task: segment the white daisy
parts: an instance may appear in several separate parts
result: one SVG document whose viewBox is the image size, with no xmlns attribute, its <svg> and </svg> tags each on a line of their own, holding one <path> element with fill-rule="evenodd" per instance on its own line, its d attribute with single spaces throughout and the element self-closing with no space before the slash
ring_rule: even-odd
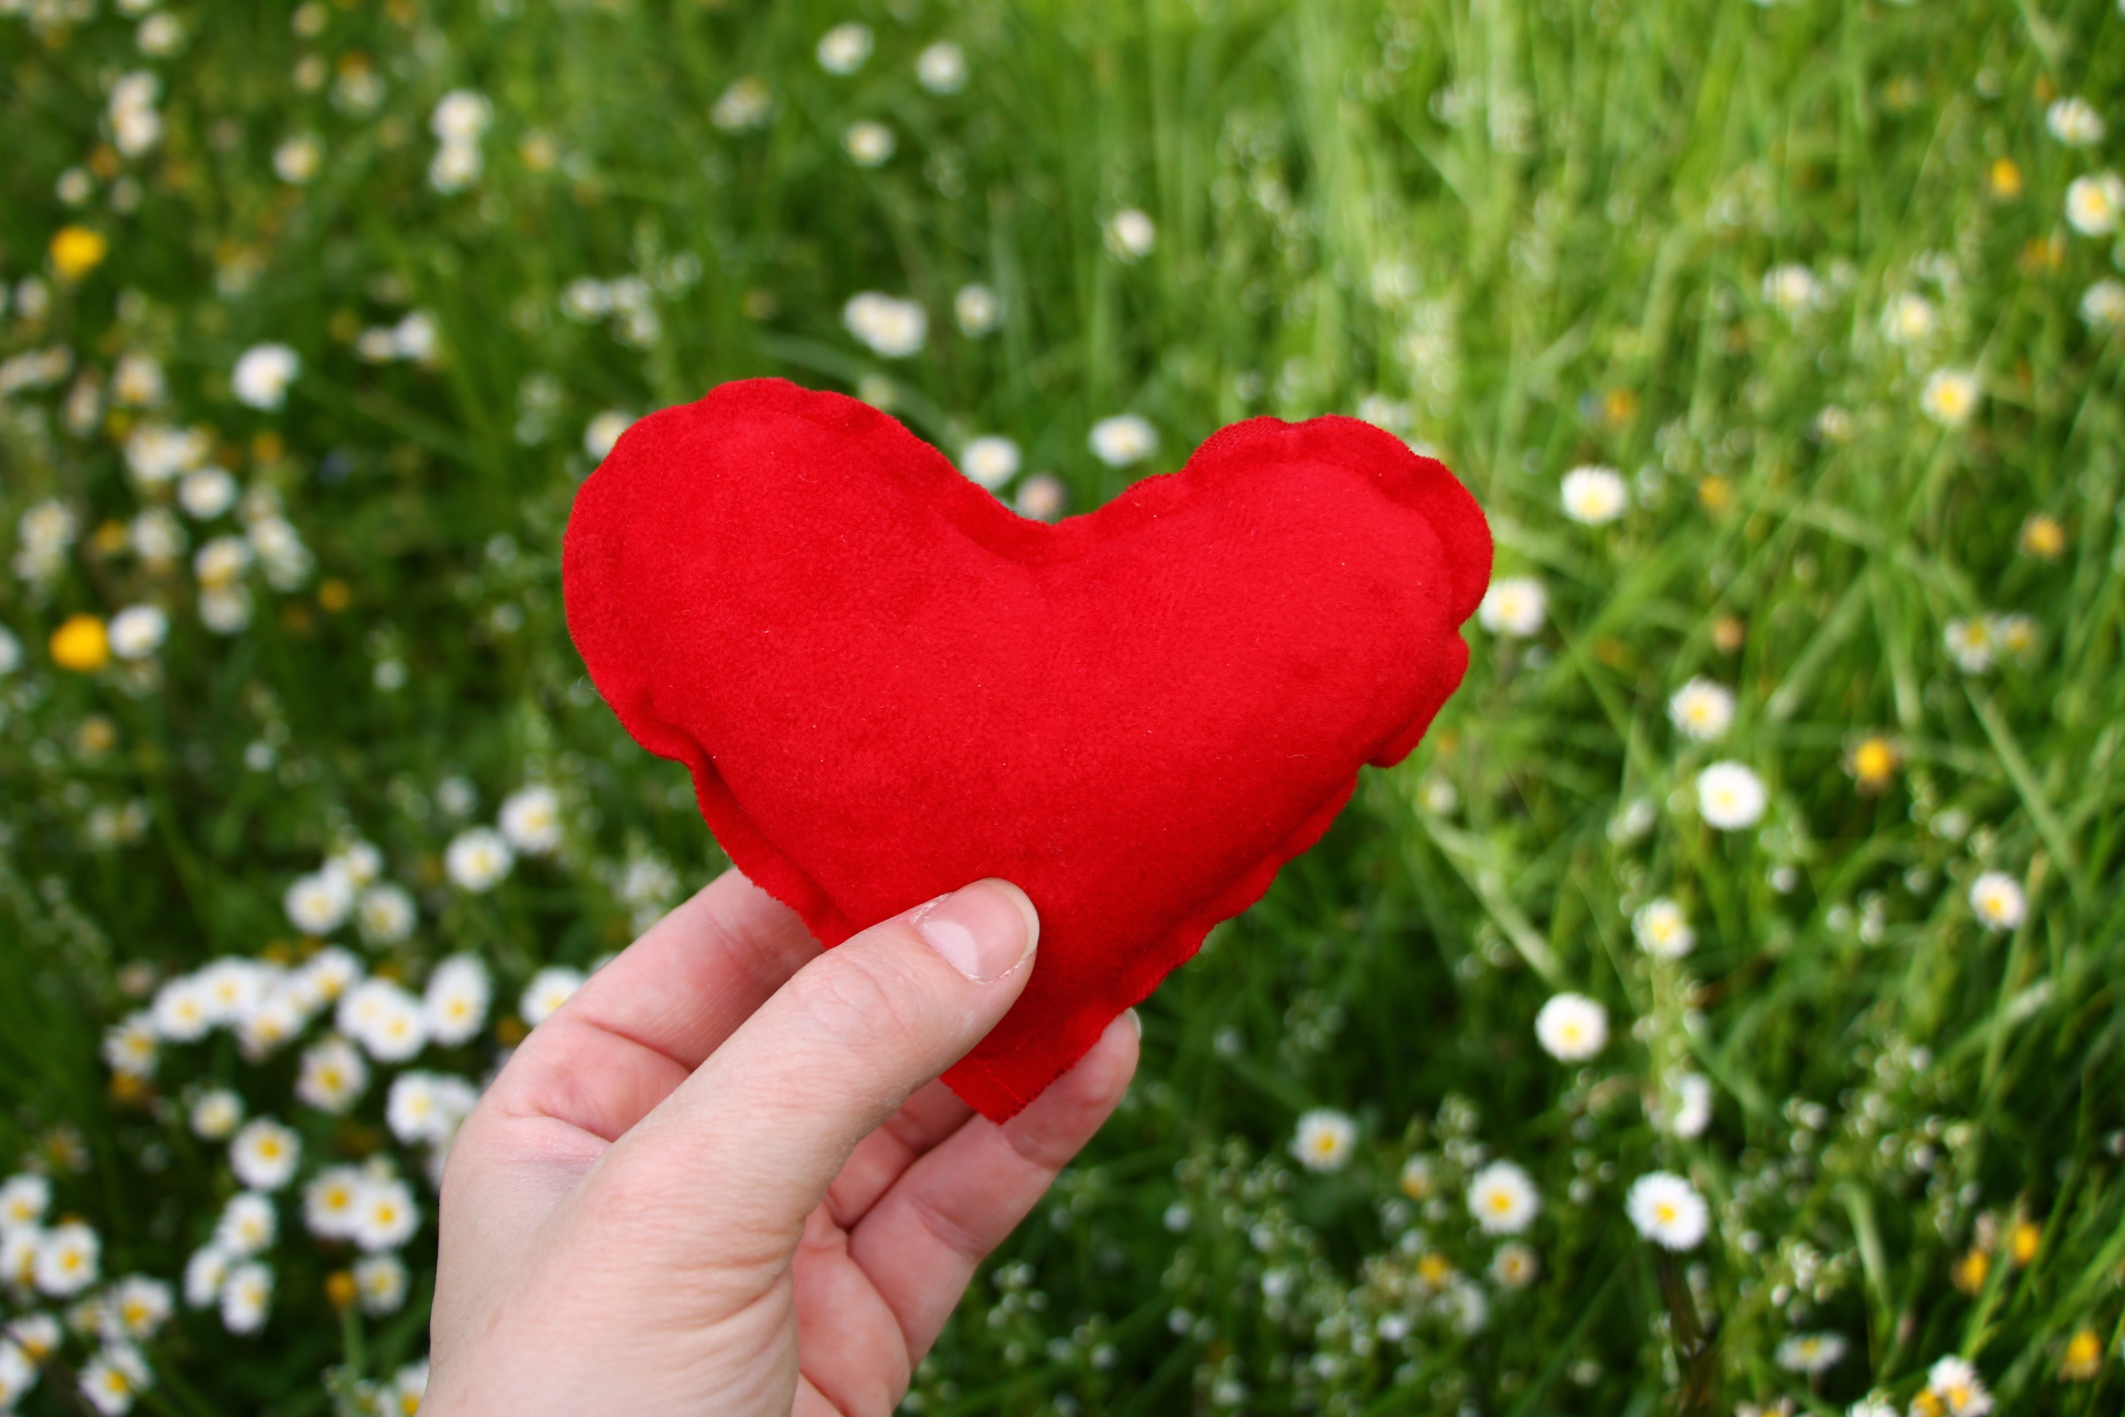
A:
<svg viewBox="0 0 2125 1417">
<path fill-rule="evenodd" d="M 1672 1173 L 1657 1170 L 1636 1179 L 1626 1196 L 1626 1212 L 1641 1236 L 1673 1251 L 1688 1251 L 1701 1243 L 1708 1229 L 1709 1211 L 1702 1197 L 1688 1181 Z"/>
<path fill-rule="evenodd" d="M 386 1120 L 394 1135 L 404 1143 L 426 1142 L 437 1145 L 447 1144 L 478 1101 L 478 1093 L 471 1083 L 456 1075 L 410 1070 L 393 1080 L 387 1103 Z"/>
<path fill-rule="evenodd" d="M 36 1241 L 33 1276 L 36 1289 L 46 1295 L 63 1298 L 81 1293 L 96 1282 L 100 1274 L 100 1236 L 82 1221 L 66 1221 L 40 1234 Z"/>
<path fill-rule="evenodd" d="M 417 917 L 417 911 L 412 896 L 400 886 L 382 882 L 363 891 L 355 905 L 355 918 L 363 940 L 372 945 L 386 945 L 401 942 L 410 936 Z"/>
<path fill-rule="evenodd" d="M 1732 831 L 1748 828 L 1760 821 L 1768 807 L 1768 793 L 1761 779 L 1749 768 L 1737 762 L 1721 761 L 1708 766 L 1697 776 L 1696 785 L 1699 811 L 1706 823 L 1719 830 Z"/>
<path fill-rule="evenodd" d="M 231 388 L 239 400 L 249 406 L 265 410 L 276 410 L 282 406 L 288 386 L 301 370 L 300 356 L 289 346 L 279 343 L 264 343 L 248 349 L 238 360 L 231 375 Z"/>
<path fill-rule="evenodd" d="M 765 81 L 756 76 L 744 76 L 733 82 L 717 99 L 710 111 L 711 120 L 720 130 L 738 132 L 764 127 L 771 119 L 773 107 L 773 93 Z"/>
<path fill-rule="evenodd" d="M 1724 736 L 1732 724 L 1737 702 L 1732 691 L 1708 679 L 1693 676 L 1671 697 L 1668 707 L 1670 719 L 1684 735 L 1698 742 L 1713 742 Z"/>
<path fill-rule="evenodd" d="M 122 1278 L 113 1285 L 109 1293 L 110 1313 L 115 1323 L 115 1332 L 105 1335 L 114 1339 L 143 1339 L 153 1337 L 174 1313 L 174 1293 L 168 1281 L 146 1275 L 134 1274 Z"/>
<path fill-rule="evenodd" d="M 995 329 L 1000 319 L 1000 303 L 994 293 L 985 285 L 971 284 L 961 288 L 954 297 L 954 318 L 964 333 L 973 337 L 980 337 Z"/>
<path fill-rule="evenodd" d="M 1968 371 L 1940 369 L 1929 376 L 1921 392 L 1921 408 L 1930 419 L 1944 427 L 1958 427 L 1967 422 L 1977 407 L 1981 394 L 1977 377 Z"/>
<path fill-rule="evenodd" d="M 159 1040 L 151 1014 L 138 1010 L 105 1031 L 100 1054 L 114 1073 L 142 1079 L 152 1076 L 158 1063 L 160 1054 Z"/>
<path fill-rule="evenodd" d="M 1937 313 L 1932 303 L 1920 294 L 1906 292 L 1892 297 L 1885 307 L 1882 318 L 1883 333 L 1892 343 L 1903 346 L 1915 345 L 1933 334 L 1937 324 Z"/>
<path fill-rule="evenodd" d="M 371 1316 L 382 1316 L 397 1312 L 403 1306 L 409 1286 L 409 1276 L 404 1262 L 395 1254 L 386 1253 L 363 1257 L 354 1264 L 351 1271 L 362 1311 Z"/>
<path fill-rule="evenodd" d="M 313 134 L 298 134 L 283 141 L 273 152 L 272 165 L 276 175 L 286 182 L 295 185 L 306 184 L 316 176 L 322 165 L 323 146 Z"/>
<path fill-rule="evenodd" d="M 1540 1211 L 1540 1196 L 1527 1172 L 1513 1161 L 1499 1160 L 1485 1165 L 1470 1178 L 1466 1199 L 1469 1211 L 1484 1233 L 1517 1235 L 1527 1230 Z"/>
<path fill-rule="evenodd" d="M 176 1042 L 194 1041 L 204 1036 L 214 1023 L 213 1009 L 205 990 L 195 976 L 185 975 L 168 980 L 158 989 L 149 1009 L 157 1033 L 165 1040 Z"/>
<path fill-rule="evenodd" d="M 1701 1135 L 1708 1126 L 1712 1116 L 1713 1096 L 1711 1082 L 1701 1074 L 1686 1071 L 1673 1079 L 1674 1107 L 1670 1113 L 1666 1098 L 1656 1098 L 1650 1110 L 1650 1119 L 1657 1130 L 1686 1139 Z"/>
<path fill-rule="evenodd" d="M 112 617 L 108 627 L 108 638 L 111 652 L 121 659 L 135 661 L 151 656 L 162 644 L 168 631 L 168 618 L 159 607 L 144 604 L 127 607 Z"/>
<path fill-rule="evenodd" d="M 1093 425 L 1088 440 L 1091 451 L 1103 462 L 1112 467 L 1125 467 L 1142 461 L 1154 453 L 1158 445 L 1158 434 L 1149 421 L 1135 414 L 1121 414 L 1102 419 Z"/>
<path fill-rule="evenodd" d="M 897 146 L 897 140 L 892 130 L 884 124 L 870 120 L 861 120 L 849 126 L 843 134 L 843 146 L 850 159 L 860 166 L 869 168 L 880 166 L 891 157 Z"/>
<path fill-rule="evenodd" d="M 1539 632 L 1546 618 L 1547 599 L 1545 589 L 1540 581 L 1530 577 L 1507 577 L 1495 581 L 1489 586 L 1478 608 L 1477 617 L 1480 625 L 1492 633 L 1511 638 L 1529 638 Z"/>
<path fill-rule="evenodd" d="M 1993 666 L 1999 648 L 1989 616 L 1968 619 L 1958 618 L 1949 620 L 1944 628 L 1943 637 L 1945 647 L 1960 669 L 1969 674 L 1984 673 Z"/>
<path fill-rule="evenodd" d="M 273 1273 L 263 1262 L 252 1260 L 232 1266 L 223 1282 L 219 1297 L 220 1316 L 225 1327 L 231 1334 L 246 1335 L 256 1333 L 264 1326 L 273 1295 Z"/>
<path fill-rule="evenodd" d="M 248 1257 L 260 1253 L 273 1244 L 278 1232 L 278 1216 L 271 1197 L 262 1191 L 250 1190 L 240 1192 L 226 1203 L 216 1223 L 212 1239 L 212 1246 L 231 1259 Z"/>
<path fill-rule="evenodd" d="M 1779 1366 L 1792 1371 L 1812 1376 L 1826 1371 L 1837 1364 L 1847 1353 L 1849 1345 L 1844 1337 L 1834 1332 L 1792 1334 L 1780 1342 L 1775 1353 L 1775 1360 Z"/>
<path fill-rule="evenodd" d="M 843 308 L 844 325 L 856 339 L 881 357 L 902 358 L 912 355 L 922 348 L 927 336 L 927 315 L 921 304 L 867 290 L 851 298 Z"/>
<path fill-rule="evenodd" d="M 1299 1117 L 1291 1148 L 1292 1155 L 1309 1171 L 1328 1172 L 1339 1170 L 1348 1163 L 1355 1144 L 1356 1123 L 1343 1113 L 1328 1109 L 1314 1109 L 1306 1112 Z"/>
<path fill-rule="evenodd" d="M 345 1038 L 331 1034 L 304 1051 L 294 1092 L 298 1099 L 325 1112 L 339 1115 L 348 1110 L 366 1089 L 369 1079 L 368 1066 L 360 1051 Z"/>
<path fill-rule="evenodd" d="M 1129 208 L 1116 212 L 1107 222 L 1104 229 L 1105 244 L 1110 253 L 1120 260 L 1133 262 L 1148 254 L 1156 244 L 1156 228 L 1150 217 L 1139 209 Z"/>
<path fill-rule="evenodd" d="M 1797 315 L 1822 302 L 1823 292 L 1820 282 L 1806 265 L 1788 263 L 1773 267 L 1763 278 L 1764 299 L 1788 317 Z"/>
<path fill-rule="evenodd" d="M 602 461 L 609 455 L 621 437 L 635 422 L 633 415 L 620 410 L 607 410 L 592 418 L 586 427 L 582 445 L 591 458 Z"/>
<path fill-rule="evenodd" d="M 475 956 L 458 953 L 440 962 L 431 974 L 422 1000 L 431 1037 L 440 1045 L 451 1048 L 471 1040 L 484 1025 L 491 1002 L 492 986 L 488 968 Z"/>
<path fill-rule="evenodd" d="M 402 1180 L 366 1175 L 358 1193 L 351 1237 L 363 1251 L 371 1253 L 398 1249 L 420 1228 L 421 1214 L 412 1191 Z"/>
<path fill-rule="evenodd" d="M 36 1226 L 47 1213 L 51 1200 L 51 1184 L 48 1178 L 39 1174 L 25 1172 L 10 1176 L 0 1187 L 0 1234 Z"/>
<path fill-rule="evenodd" d="M 1018 445 L 1007 437 L 989 435 L 972 439 L 963 449 L 960 461 L 961 470 L 968 478 L 984 488 L 995 490 L 1015 476 L 1021 466 L 1021 454 Z"/>
<path fill-rule="evenodd" d="M 337 1030 L 358 1042 L 372 1057 L 385 1062 L 403 1062 L 418 1054 L 428 1041 L 428 1019 L 422 1001 L 397 984 L 384 978 L 369 978 L 347 990 L 339 1000 L 334 1019 Z"/>
<path fill-rule="evenodd" d="M 336 930 L 346 919 L 354 904 L 353 885 L 343 873 L 323 870 L 297 878 L 283 895 L 283 907 L 289 921 L 305 934 L 321 936 Z"/>
<path fill-rule="evenodd" d="M 2107 235 L 2117 229 L 2121 214 L 2125 212 L 2125 182 L 2116 173 L 2107 171 L 2099 174 L 2077 178 L 2067 188 L 2066 213 L 2069 224 L 2082 234 L 2094 236 Z"/>
<path fill-rule="evenodd" d="M 300 1159 L 301 1139 L 290 1129 L 269 1117 L 260 1117 L 244 1125 L 232 1139 L 229 1151 L 230 1164 L 238 1180 L 248 1187 L 265 1191 L 277 1190 L 290 1180 Z"/>
<path fill-rule="evenodd" d="M 187 1261 L 182 1280 L 183 1294 L 186 1306 L 197 1309 L 211 1305 L 219 1294 L 234 1258 L 227 1252 L 211 1244 L 193 1253 Z"/>
<path fill-rule="evenodd" d="M 1517 1242 L 1509 1242 L 1499 1247 L 1489 1268 L 1493 1279 L 1502 1289 L 1515 1290 L 1524 1288 L 1536 1278 L 1539 1272 L 1539 1261 L 1534 1251 L 1527 1245 Z"/>
<path fill-rule="evenodd" d="M 2056 139 L 2069 147 L 2087 147 L 2101 142 L 2105 134 L 2105 122 L 2092 105 L 2077 97 L 2066 97 L 2054 101 L 2046 111 L 2046 125 Z"/>
<path fill-rule="evenodd" d="M 1538 1013 L 1535 1025 L 1537 1039 L 1544 1051 L 1560 1061 L 1575 1062 L 1591 1059 L 1602 1051 L 1608 1039 L 1607 1011 L 1600 1003 L 1580 994 L 1565 992 L 1551 997 Z"/>
<path fill-rule="evenodd" d="M 1628 490 L 1622 477 L 1614 468 L 1602 466 L 1581 466 L 1568 471 L 1561 482 L 1561 501 L 1568 518 L 1586 525 L 1603 525 L 1621 518 L 1628 506 Z"/>
<path fill-rule="evenodd" d="M 555 1012 L 585 981 L 580 971 L 563 966 L 550 966 L 537 972 L 524 989 L 520 1001 L 520 1015 L 526 1023 L 535 1026 Z"/>
<path fill-rule="evenodd" d="M 303 1191 L 303 1218 L 305 1226 L 313 1235 L 323 1239 L 343 1239 L 352 1237 L 365 1178 L 361 1168 L 345 1165 L 324 1168 L 306 1184 Z"/>
<path fill-rule="evenodd" d="M 855 22 L 846 22 L 829 29 L 817 44 L 816 56 L 821 67 L 830 73 L 842 76 L 853 74 L 866 62 L 872 51 L 874 37 L 867 26 Z"/>
<path fill-rule="evenodd" d="M 549 786 L 531 785 L 519 790 L 503 801 L 498 814 L 498 824 L 503 835 L 515 849 L 528 855 L 539 856 L 549 854 L 560 846 L 562 838 L 561 806 L 558 794 Z"/>
<path fill-rule="evenodd" d="M 926 90 L 938 94 L 956 93 L 964 86 L 968 72 L 966 57 L 960 46 L 950 41 L 938 41 L 924 48 L 917 57 L 916 70 L 918 81 Z"/>
<path fill-rule="evenodd" d="M 509 843 L 499 832 L 482 827 L 465 831 L 454 838 L 446 849 L 444 865 L 449 878 L 462 889 L 476 893 L 489 891 L 510 873 L 516 855 Z"/>
<path fill-rule="evenodd" d="M 1973 912 L 1982 925 L 1992 931 L 2007 931 L 2019 928 L 2026 916 L 2026 897 L 2022 887 L 2011 875 L 1997 871 L 1989 871 L 1980 875 L 1973 883 L 1969 892 L 1969 899 Z"/>
<path fill-rule="evenodd" d="M 1983 1417 L 1993 1409 L 1993 1399 L 1974 1366 L 1959 1356 L 1947 1356 L 1936 1361 L 1928 1371 L 1928 1390 L 1941 1400 L 1950 1417 Z"/>
<path fill-rule="evenodd" d="M 219 1088 L 203 1092 L 194 1099 L 189 1110 L 188 1121 L 194 1134 L 206 1140 L 223 1140 L 230 1136 L 243 1119 L 245 1109 L 241 1097 L 231 1089 Z"/>
<path fill-rule="evenodd" d="M 1695 935 L 1681 906 L 1671 899 L 1657 898 L 1638 908 L 1632 919 L 1633 931 L 1639 945 L 1649 954 L 1661 959 L 1680 959 L 1694 948 Z"/>
<path fill-rule="evenodd" d="M 103 1417 L 120 1417 L 132 1409 L 136 1395 L 151 1385 L 152 1375 L 140 1352 L 129 1343 L 108 1343 L 80 1369 L 77 1386 L 82 1398 Z"/>
<path fill-rule="evenodd" d="M 2085 292 L 2079 305 L 2080 317 L 2093 329 L 2108 333 L 2114 333 L 2125 328 L 2125 285 L 2115 280 L 2105 279 L 2094 283 Z"/>
</svg>

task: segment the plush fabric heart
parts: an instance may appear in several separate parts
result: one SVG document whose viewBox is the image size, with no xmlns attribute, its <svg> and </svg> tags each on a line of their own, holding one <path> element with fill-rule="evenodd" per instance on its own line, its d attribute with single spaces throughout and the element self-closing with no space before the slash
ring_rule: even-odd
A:
<svg viewBox="0 0 2125 1417">
<path fill-rule="evenodd" d="M 1042 920 L 1036 970 L 1016 1007 L 945 1080 L 992 1120 L 1014 1114 L 1089 1048 L 1109 1021 L 1195 952 L 1208 928 L 1258 900 L 1281 865 L 1316 842 L 1353 791 L 1359 766 L 1400 761 L 1462 678 L 1468 653 L 1458 631 L 1489 581 L 1491 541 L 1479 507 L 1448 471 L 1367 423 L 1331 416 L 1296 425 L 1259 417 L 1216 433 L 1179 473 L 1145 479 L 1099 510 L 1052 525 L 1019 518 L 890 417 L 848 397 L 750 379 L 637 422 L 578 493 L 563 550 L 567 620 L 595 684 L 641 745 L 690 768 L 707 825 L 746 876 L 800 912 L 823 945 L 982 876 L 1006 877 L 1028 892 Z"/>
</svg>

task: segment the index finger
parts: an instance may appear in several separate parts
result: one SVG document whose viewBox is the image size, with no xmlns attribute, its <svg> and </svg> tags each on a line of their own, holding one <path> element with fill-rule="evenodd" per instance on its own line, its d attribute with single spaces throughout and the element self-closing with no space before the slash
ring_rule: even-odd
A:
<svg viewBox="0 0 2125 1417">
<path fill-rule="evenodd" d="M 611 1141 L 632 1126 L 695 1069 L 786 980 L 821 950 L 799 915 L 731 868 L 673 911 L 587 981 L 565 1005 L 530 1034 L 499 1081 L 513 1109 L 551 1116 Z"/>
</svg>

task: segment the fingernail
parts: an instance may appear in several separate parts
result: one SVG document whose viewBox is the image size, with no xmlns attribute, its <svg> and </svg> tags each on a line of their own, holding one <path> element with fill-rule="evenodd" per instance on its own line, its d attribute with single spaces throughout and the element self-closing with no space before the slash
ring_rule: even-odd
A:
<svg viewBox="0 0 2125 1417">
<path fill-rule="evenodd" d="M 1032 952 L 1038 933 L 1037 913 L 1023 892 L 1007 882 L 987 878 L 919 908 L 910 918 L 921 937 L 943 958 L 970 980 L 984 984 L 1005 975 Z"/>
<path fill-rule="evenodd" d="M 1133 1007 L 1125 1011 L 1127 1017 L 1140 1041 L 1143 1036 L 1143 1023 L 1140 1013 Z"/>
</svg>

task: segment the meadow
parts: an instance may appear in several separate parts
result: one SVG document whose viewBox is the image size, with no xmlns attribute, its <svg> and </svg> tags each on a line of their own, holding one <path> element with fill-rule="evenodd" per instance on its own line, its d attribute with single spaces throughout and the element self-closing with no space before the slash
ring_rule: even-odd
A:
<svg viewBox="0 0 2125 1417">
<path fill-rule="evenodd" d="M 1446 461 L 1485 504 L 1499 548 L 1466 685 L 1406 762 L 1366 774 L 1336 827 L 1145 1005 L 1145 1062 L 1124 1108 L 971 1289 L 901 1410 L 926 1414 L 1794 1414 L 1937 1417 L 2116 1411 L 2125 1320 L 2125 820 L 2125 406 L 2125 13 L 2107 0 L 1385 0 L 462 0 L 0 0 L 0 965 L 0 1413 L 412 1413 L 420 1402 L 437 1175 L 456 1124 L 505 1052 L 614 949 L 724 867 L 680 770 L 637 749 L 591 690 L 563 623 L 557 546 L 575 488 L 634 416 L 772 373 L 884 406 L 1026 516 L 1088 511 L 1239 417 L 1356 414 Z"/>
</svg>

